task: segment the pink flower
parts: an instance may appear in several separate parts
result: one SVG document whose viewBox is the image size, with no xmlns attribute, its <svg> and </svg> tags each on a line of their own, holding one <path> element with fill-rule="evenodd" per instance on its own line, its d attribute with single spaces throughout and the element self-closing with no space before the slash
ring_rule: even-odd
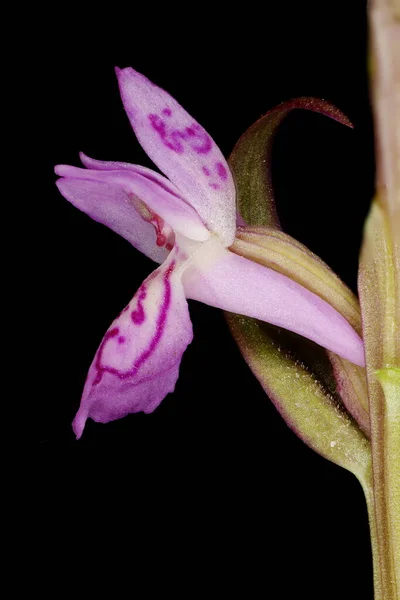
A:
<svg viewBox="0 0 400 600">
<path fill-rule="evenodd" d="M 142 147 L 166 177 L 144 167 L 124 163 L 96 161 L 80 154 L 84 169 L 63 165 L 56 166 L 58 188 L 66 199 L 93 218 L 111 228 L 160 265 L 143 283 L 129 304 L 113 322 L 102 341 L 89 370 L 80 407 L 72 425 L 78 439 L 81 435 L 88 417 L 100 422 L 107 422 L 134 412 L 152 412 L 175 386 L 182 354 L 193 338 L 187 300 L 191 298 L 225 310 L 256 318 L 288 329 L 306 337 L 359 365 L 364 365 L 363 342 L 345 319 L 323 300 L 283 275 L 228 251 L 235 237 L 236 223 L 235 185 L 229 166 L 212 138 L 169 94 L 132 69 L 128 68 L 117 71 L 122 99 L 133 129 Z"/>
</svg>

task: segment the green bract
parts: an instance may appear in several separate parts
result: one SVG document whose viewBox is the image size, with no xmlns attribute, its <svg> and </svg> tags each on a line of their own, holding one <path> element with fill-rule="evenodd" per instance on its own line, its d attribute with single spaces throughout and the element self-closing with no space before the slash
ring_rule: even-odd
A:
<svg viewBox="0 0 400 600">
<path fill-rule="evenodd" d="M 369 422 L 365 370 L 350 363 L 299 336 L 277 327 L 263 324 L 253 319 L 227 313 L 228 323 L 243 355 L 253 372 L 287 423 L 305 443 L 325 457 L 355 474 L 365 486 L 370 477 L 371 463 L 369 436 Z M 278 106 L 258 121 L 241 137 L 230 158 L 230 165 L 235 175 L 238 195 L 238 210 L 248 225 L 238 229 L 237 236 L 231 250 L 288 276 L 328 302 L 347 319 L 357 332 L 361 331 L 360 307 L 356 298 L 327 265 L 304 246 L 280 230 L 272 189 L 270 168 L 273 139 L 281 122 L 290 111 L 296 108 L 313 110 L 329 116 L 346 125 L 352 126 L 344 115 L 326 102 L 314 99 L 302 98 Z"/>
</svg>

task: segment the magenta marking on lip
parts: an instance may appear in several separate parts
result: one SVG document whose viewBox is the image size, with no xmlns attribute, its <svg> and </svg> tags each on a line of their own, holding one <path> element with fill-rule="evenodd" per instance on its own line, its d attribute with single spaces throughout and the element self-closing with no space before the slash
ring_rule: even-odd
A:
<svg viewBox="0 0 400 600">
<path fill-rule="evenodd" d="M 175 265 L 175 261 L 173 261 L 166 272 L 163 281 L 165 287 L 163 303 L 156 323 L 156 332 L 147 349 L 139 357 L 133 367 L 133 372 L 137 371 L 141 365 L 145 363 L 157 347 L 161 339 L 165 326 L 167 315 L 171 300 L 171 291 L 170 276 Z"/>
<path fill-rule="evenodd" d="M 143 301 L 146 297 L 147 291 L 144 283 L 142 285 L 139 292 L 138 300 L 138 304 L 136 309 L 131 312 L 131 318 L 134 324 L 140 325 L 144 322 L 145 318 L 145 313 L 143 305 Z"/>
<path fill-rule="evenodd" d="M 138 370 L 148 359 L 156 349 L 163 335 L 169 307 L 171 302 L 171 289 L 170 278 L 175 265 L 175 261 L 173 261 L 164 275 L 163 281 L 164 289 L 163 302 L 156 322 L 155 333 L 148 346 L 135 361 L 131 369 L 125 372 L 119 370 L 113 367 L 108 367 L 101 364 L 102 355 L 106 344 L 110 338 L 113 338 L 119 334 L 119 328 L 116 327 L 107 332 L 99 348 L 96 358 L 95 368 L 97 369 L 97 374 L 92 385 L 97 385 L 101 380 L 105 371 L 117 376 L 121 379 L 125 379 L 136 374 Z"/>
<path fill-rule="evenodd" d="M 109 339 L 116 337 L 119 333 L 119 327 L 115 327 L 107 332 L 104 337 L 101 344 L 97 354 L 95 366 L 97 370 L 96 376 L 93 382 L 93 385 L 97 385 L 101 381 L 103 374 L 104 369 L 100 366 L 101 355 L 105 345 Z"/>
<path fill-rule="evenodd" d="M 103 370 L 98 370 L 96 376 L 93 381 L 93 386 L 98 385 L 100 383 L 103 376 Z"/>
<path fill-rule="evenodd" d="M 169 117 L 172 116 L 172 112 L 170 108 L 167 107 L 162 110 L 162 114 Z"/>
<path fill-rule="evenodd" d="M 203 166 L 202 169 L 203 172 L 207 177 L 211 175 L 211 172 L 209 168 L 205 166 Z"/>
<path fill-rule="evenodd" d="M 228 176 L 228 174 L 226 169 L 224 165 L 220 162 L 219 161 L 216 165 L 217 172 L 219 176 L 222 180 L 226 180 Z"/>
<path fill-rule="evenodd" d="M 210 183 L 209 186 L 210 187 L 216 190 L 217 189 L 219 189 L 219 185 L 215 183 Z"/>
<path fill-rule="evenodd" d="M 126 339 L 125 336 L 119 336 L 118 338 L 118 342 L 119 344 L 123 344 L 124 343 Z"/>
</svg>

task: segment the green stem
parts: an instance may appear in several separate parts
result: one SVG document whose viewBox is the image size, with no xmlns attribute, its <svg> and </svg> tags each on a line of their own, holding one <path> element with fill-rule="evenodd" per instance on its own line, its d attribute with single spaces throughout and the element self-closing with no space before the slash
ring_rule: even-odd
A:
<svg viewBox="0 0 400 600">
<path fill-rule="evenodd" d="M 377 420 L 378 425 L 372 428 L 373 466 L 361 483 L 365 494 L 368 509 L 373 560 L 375 600 L 400 600 L 400 418 L 400 369 L 396 367 L 377 371 L 375 381 L 377 385 L 381 384 L 380 394 L 384 399 L 384 415 L 382 419 Z"/>
<path fill-rule="evenodd" d="M 368 378 L 373 466 L 373 489 L 379 563 L 384 600 L 400 600 L 400 334 L 400 134 L 400 55 L 399 50 L 400 28 L 400 0 L 369 0 L 371 87 L 373 101 L 376 143 L 378 208 L 371 210 L 370 227 L 364 245 L 364 275 L 377 277 L 375 284 L 362 282 L 364 332 Z M 374 309 L 366 305 L 373 302 L 377 305 Z"/>
<path fill-rule="evenodd" d="M 392 575 L 396 598 L 400 598 L 400 367 L 380 369 L 376 375 L 382 387 L 385 399 L 384 428 L 383 444 L 382 446 L 385 476 L 385 501 L 388 526 L 388 546 L 392 563 Z"/>
<path fill-rule="evenodd" d="M 368 512 L 370 531 L 373 566 L 374 594 L 374 600 L 384 600 L 382 579 L 381 572 L 381 553 L 379 545 L 378 536 L 377 524 L 375 512 L 375 507 L 372 481 L 365 484 L 362 482 L 363 489 L 365 495 Z"/>
<path fill-rule="evenodd" d="M 368 380 L 373 466 L 373 491 L 380 573 L 384 600 L 400 600 L 400 334 L 400 134 L 400 55 L 399 50 L 400 28 L 400 0 L 369 0 L 371 87 L 373 101 L 376 143 L 378 208 L 371 210 L 370 226 L 364 244 L 364 281 L 361 279 L 365 344 Z M 376 282 L 366 283 L 365 276 L 376 277 Z M 375 309 L 367 306 L 375 301 Z"/>
<path fill-rule="evenodd" d="M 389 540 L 390 536 L 385 536 L 384 532 L 385 528 L 385 520 L 384 509 L 378 505 L 375 501 L 375 496 L 371 473 L 370 481 L 365 482 L 361 482 L 364 492 L 368 511 L 373 565 L 374 600 L 399 600 L 396 582 L 396 567 L 398 572 L 399 565 L 398 558 L 398 552 L 396 548 Z"/>
</svg>

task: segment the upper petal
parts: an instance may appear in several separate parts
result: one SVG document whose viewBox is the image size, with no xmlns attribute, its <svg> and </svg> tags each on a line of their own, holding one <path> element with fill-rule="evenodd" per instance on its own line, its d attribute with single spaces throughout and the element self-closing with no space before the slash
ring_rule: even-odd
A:
<svg viewBox="0 0 400 600">
<path fill-rule="evenodd" d="M 181 281 L 179 251 L 176 246 L 165 263 L 149 276 L 139 289 L 132 300 L 112 324 L 102 341 L 89 370 L 79 410 L 74 420 L 73 427 L 78 439 L 81 435 L 87 418 L 103 423 L 120 418 L 130 413 L 143 411 L 147 413 L 153 411 L 167 394 L 173 391 L 178 377 L 180 363 L 183 352 L 192 339 L 192 328 L 187 305 Z"/>
<path fill-rule="evenodd" d="M 347 321 L 329 304 L 316 295 L 282 274 L 224 249 L 215 240 L 211 240 L 203 246 L 209 250 L 197 253 L 190 266 L 183 275 L 183 280 L 186 296 L 225 310 L 262 320 L 289 330 L 308 338 L 348 360 L 360 366 L 364 366 L 364 347 L 361 339 Z"/>
<path fill-rule="evenodd" d="M 90 181 L 104 182 L 111 186 L 122 189 L 127 196 L 127 202 L 131 201 L 132 206 L 135 206 L 134 198 L 138 198 L 142 201 L 157 215 L 167 222 L 174 230 L 194 240 L 203 241 L 209 237 L 210 233 L 201 220 L 195 210 L 171 190 L 160 182 L 153 180 L 134 169 L 106 170 L 95 170 L 83 169 L 65 165 L 58 165 L 55 169 L 56 173 L 62 177 Z"/>
<path fill-rule="evenodd" d="M 126 111 L 139 142 L 152 160 L 180 190 L 186 200 L 192 205 L 209 228 L 220 236 L 225 246 L 229 246 L 233 242 L 235 229 L 235 188 L 233 178 L 228 165 L 221 152 L 213 140 L 201 126 L 166 92 L 132 69 L 116 70 L 123 102 Z"/>
</svg>

